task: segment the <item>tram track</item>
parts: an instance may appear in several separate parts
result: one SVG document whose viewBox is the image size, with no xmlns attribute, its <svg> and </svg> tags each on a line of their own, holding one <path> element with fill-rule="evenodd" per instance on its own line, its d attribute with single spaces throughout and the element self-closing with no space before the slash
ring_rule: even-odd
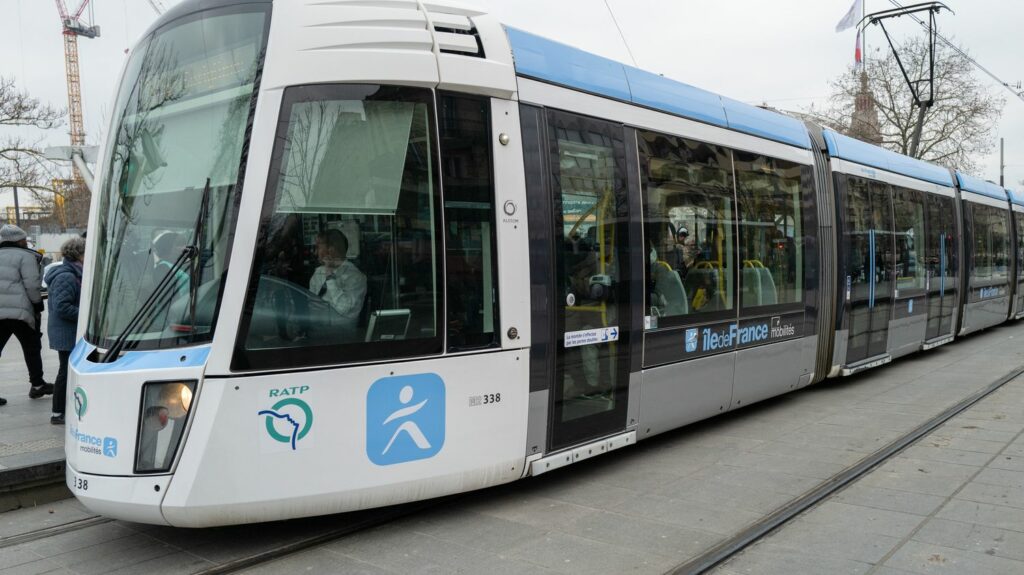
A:
<svg viewBox="0 0 1024 575">
<path fill-rule="evenodd" d="M 300 553 L 357 533 L 378 527 L 461 497 L 461 494 L 433 500 L 410 503 L 378 510 L 366 511 L 366 516 L 340 527 L 331 529 L 263 551 L 227 561 L 192 573 L 192 575 L 220 575 L 234 573 L 268 563 Z"/>
<path fill-rule="evenodd" d="M 804 512 L 871 472 L 938 428 L 995 392 L 1011 381 L 1024 374 L 1024 365 L 1020 365 L 982 389 L 936 415 L 855 464 L 847 468 L 808 492 L 775 511 L 763 519 L 725 540 L 698 556 L 680 564 L 666 572 L 672 575 L 700 575 L 711 571 L 796 518 Z"/>
<path fill-rule="evenodd" d="M 114 519 L 103 517 L 98 515 L 94 515 L 65 523 L 46 527 L 14 535 L 4 537 L 0 537 L 0 549 L 14 546 L 38 540 L 52 537 L 115 521 Z"/>
</svg>

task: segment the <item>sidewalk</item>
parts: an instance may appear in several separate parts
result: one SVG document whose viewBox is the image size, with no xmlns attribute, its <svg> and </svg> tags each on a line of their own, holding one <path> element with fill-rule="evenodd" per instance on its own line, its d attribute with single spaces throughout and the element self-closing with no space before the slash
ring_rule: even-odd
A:
<svg viewBox="0 0 1024 575">
<path fill-rule="evenodd" d="M 63 440 L 64 426 L 51 425 L 49 421 L 52 405 L 51 396 L 32 400 L 28 398 L 29 382 L 21 348 L 16 338 L 12 336 L 0 355 L 0 396 L 8 399 L 8 404 L 0 408 L 0 474 L 5 469 L 55 461 L 64 460 Z M 49 349 L 47 337 L 44 332 L 42 343 L 43 349 L 44 378 L 50 383 L 55 379 L 58 367 L 57 353 Z M 44 311 L 43 322 L 45 327 L 46 315 Z"/>
<path fill-rule="evenodd" d="M 884 465 L 753 546 L 715 572 L 720 575 L 814 573 L 871 573 L 882 575 L 950 573 L 1024 574 L 1024 375 L 1012 381 Z"/>
</svg>

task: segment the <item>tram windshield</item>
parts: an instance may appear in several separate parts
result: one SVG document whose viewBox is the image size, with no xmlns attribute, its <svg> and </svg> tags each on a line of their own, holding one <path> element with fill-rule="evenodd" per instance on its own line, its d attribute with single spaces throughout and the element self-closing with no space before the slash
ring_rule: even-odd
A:
<svg viewBox="0 0 1024 575">
<path fill-rule="evenodd" d="M 250 6 L 194 13 L 158 29 L 137 46 L 127 65 L 117 99 L 99 210 L 97 255 L 86 338 L 100 347 L 109 347 L 125 331 L 128 348 L 164 348 L 209 340 L 212 336 L 214 316 L 228 262 L 228 249 L 235 218 L 233 198 L 241 176 L 243 145 L 267 29 L 268 11 Z M 174 265 L 183 252 L 192 253 L 185 265 Z"/>
</svg>

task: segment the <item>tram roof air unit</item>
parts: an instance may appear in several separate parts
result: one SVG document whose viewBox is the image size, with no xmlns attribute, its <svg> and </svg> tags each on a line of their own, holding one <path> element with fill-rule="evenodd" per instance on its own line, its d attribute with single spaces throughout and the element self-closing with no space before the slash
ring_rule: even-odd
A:
<svg viewBox="0 0 1024 575">
<path fill-rule="evenodd" d="M 826 129 L 822 132 L 831 157 L 838 158 L 902 175 L 912 178 L 948 187 L 953 187 L 952 177 L 948 169 L 943 167 L 896 153 Z"/>
<path fill-rule="evenodd" d="M 806 149 L 811 147 L 810 138 L 803 123 L 796 119 L 723 97 L 713 93 L 513 28 L 505 27 L 511 45 L 518 75 L 618 100 L 632 103 L 697 121 L 730 129 Z"/>
<path fill-rule="evenodd" d="M 994 183 L 982 180 L 978 178 L 957 172 L 956 173 L 959 187 L 963 190 L 1006 201 L 1008 197 L 1008 191 Z"/>
</svg>

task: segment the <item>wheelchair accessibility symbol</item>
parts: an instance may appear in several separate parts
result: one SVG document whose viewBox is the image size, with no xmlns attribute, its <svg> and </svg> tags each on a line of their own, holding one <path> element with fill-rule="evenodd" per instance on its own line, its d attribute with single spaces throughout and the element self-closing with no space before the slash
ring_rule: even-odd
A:
<svg viewBox="0 0 1024 575">
<path fill-rule="evenodd" d="M 435 374 L 418 374 L 414 375 L 382 378 L 372 385 L 367 394 L 367 417 L 366 452 L 370 460 L 377 465 L 389 465 L 433 457 L 442 449 L 445 439 L 445 388 L 443 380 Z"/>
</svg>

